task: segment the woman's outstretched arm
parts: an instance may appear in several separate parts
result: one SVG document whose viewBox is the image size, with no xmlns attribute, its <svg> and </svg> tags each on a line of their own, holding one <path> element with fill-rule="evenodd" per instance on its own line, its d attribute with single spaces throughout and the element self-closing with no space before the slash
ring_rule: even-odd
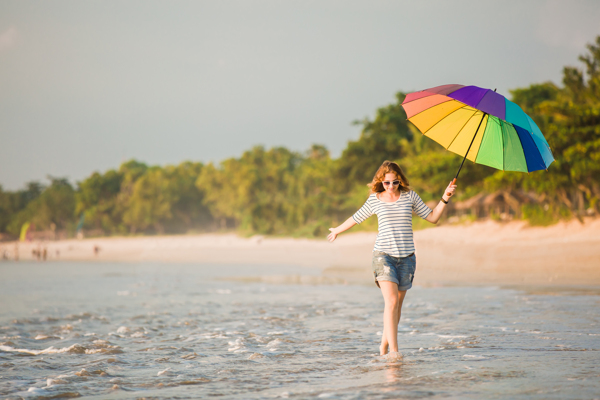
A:
<svg viewBox="0 0 600 400">
<path fill-rule="evenodd" d="M 425 220 L 434 224 L 437 224 L 444 210 L 446 205 L 444 202 L 440 201 L 438 205 L 436 206 Z M 442 198 L 447 202 L 454 193 L 457 186 L 451 182 L 450 183 L 444 192 Z"/>
<path fill-rule="evenodd" d="M 332 242 L 336 239 L 337 235 L 351 228 L 355 225 L 358 224 L 354 221 L 353 217 L 349 217 L 346 221 L 337 227 L 335 228 L 331 228 L 329 229 L 331 233 L 328 235 L 327 239 L 331 242 Z"/>
</svg>

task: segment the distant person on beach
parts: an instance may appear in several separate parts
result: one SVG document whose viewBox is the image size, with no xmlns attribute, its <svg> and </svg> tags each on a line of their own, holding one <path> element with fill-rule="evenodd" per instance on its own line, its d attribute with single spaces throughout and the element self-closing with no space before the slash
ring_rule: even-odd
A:
<svg viewBox="0 0 600 400">
<path fill-rule="evenodd" d="M 386 161 L 379 167 L 370 185 L 370 195 L 362 207 L 342 224 L 335 228 L 330 228 L 329 241 L 333 242 L 339 234 L 362 222 L 372 215 L 378 215 L 378 233 L 373 252 L 372 265 L 376 284 L 381 290 L 385 305 L 383 318 L 384 326 L 380 348 L 380 355 L 398 352 L 397 335 L 403 301 L 407 290 L 411 288 L 416 268 L 415 248 L 413 240 L 412 219 L 413 212 L 427 221 L 436 224 L 450 198 L 455 193 L 456 185 L 450 183 L 444 192 L 440 201 L 433 211 L 424 203 L 417 193 L 410 189 L 408 180 L 397 163 Z"/>
</svg>

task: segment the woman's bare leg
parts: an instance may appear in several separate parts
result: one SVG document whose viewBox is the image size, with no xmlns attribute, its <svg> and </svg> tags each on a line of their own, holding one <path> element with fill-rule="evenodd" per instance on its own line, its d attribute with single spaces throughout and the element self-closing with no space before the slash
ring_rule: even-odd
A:
<svg viewBox="0 0 600 400">
<path fill-rule="evenodd" d="M 398 308 L 398 321 L 400 321 L 402 305 L 403 305 L 403 301 L 406 295 L 407 291 L 405 290 L 403 291 L 399 291 Z"/>
<path fill-rule="evenodd" d="M 384 349 L 385 351 L 387 346 L 391 352 L 398 352 L 397 337 L 397 333 L 398 317 L 399 313 L 398 308 L 398 301 L 399 297 L 398 286 L 396 283 L 388 281 L 379 281 L 379 282 L 385 305 L 383 317 L 383 330 L 381 350 L 382 355 L 385 354 Z"/>
<path fill-rule="evenodd" d="M 389 348 L 391 352 L 398 352 L 397 340 L 398 324 L 400 320 L 403 301 L 407 291 L 398 291 L 396 283 L 385 281 L 380 281 L 380 285 L 385 304 L 384 315 L 384 327 L 380 349 L 380 355 L 384 355 L 387 354 Z"/>
</svg>

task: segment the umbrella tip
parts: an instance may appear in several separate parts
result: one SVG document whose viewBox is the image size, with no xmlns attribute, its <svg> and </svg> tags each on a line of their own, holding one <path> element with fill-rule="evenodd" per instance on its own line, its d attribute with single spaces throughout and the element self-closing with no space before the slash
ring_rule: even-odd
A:
<svg viewBox="0 0 600 400">
<path fill-rule="evenodd" d="M 496 92 L 497 88 L 496 89 L 495 87 L 494 92 Z"/>
</svg>

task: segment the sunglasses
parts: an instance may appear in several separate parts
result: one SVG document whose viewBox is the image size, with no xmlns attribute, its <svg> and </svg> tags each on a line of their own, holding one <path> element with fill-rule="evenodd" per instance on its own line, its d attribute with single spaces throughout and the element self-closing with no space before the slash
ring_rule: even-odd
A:
<svg viewBox="0 0 600 400">
<path fill-rule="evenodd" d="M 388 186 L 391 184 L 391 185 L 395 186 L 399 185 L 400 181 L 398 180 L 394 180 L 393 182 L 387 181 L 382 181 L 383 185 Z"/>
</svg>

